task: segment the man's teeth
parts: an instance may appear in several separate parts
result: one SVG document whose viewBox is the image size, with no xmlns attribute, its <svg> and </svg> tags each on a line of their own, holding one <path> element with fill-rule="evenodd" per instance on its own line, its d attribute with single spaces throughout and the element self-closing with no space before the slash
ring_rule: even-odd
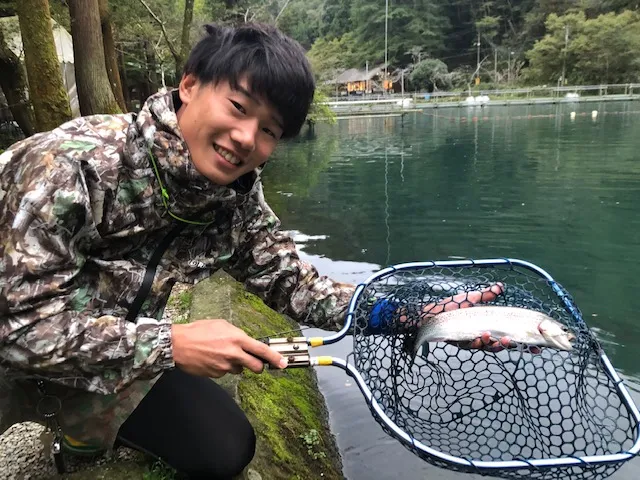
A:
<svg viewBox="0 0 640 480">
<path fill-rule="evenodd" d="M 239 165 L 241 163 L 240 159 L 239 159 L 231 153 L 215 145 L 214 148 L 221 156 L 223 156 L 226 160 L 235 165 Z"/>
</svg>

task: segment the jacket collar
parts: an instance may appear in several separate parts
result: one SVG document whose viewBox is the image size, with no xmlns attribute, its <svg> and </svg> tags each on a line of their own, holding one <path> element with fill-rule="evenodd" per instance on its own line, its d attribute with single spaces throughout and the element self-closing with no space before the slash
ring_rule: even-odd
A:
<svg viewBox="0 0 640 480">
<path fill-rule="evenodd" d="M 162 183 L 169 194 L 169 203 L 171 211 L 186 218 L 197 218 L 204 221 L 212 221 L 215 209 L 225 205 L 233 206 L 243 202 L 259 181 L 259 171 L 255 170 L 246 174 L 231 185 L 223 186 L 215 184 L 198 172 L 193 165 L 188 149 L 179 127 L 176 112 L 180 105 L 180 101 L 177 90 L 161 91 L 149 97 L 134 120 L 128 133 L 127 144 L 131 165 L 135 169 L 150 169 L 154 175 L 151 154 L 154 157 Z"/>
</svg>

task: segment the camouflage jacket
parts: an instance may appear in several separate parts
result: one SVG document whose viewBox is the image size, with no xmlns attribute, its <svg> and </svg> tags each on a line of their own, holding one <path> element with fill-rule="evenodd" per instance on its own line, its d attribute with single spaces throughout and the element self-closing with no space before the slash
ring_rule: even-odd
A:
<svg viewBox="0 0 640 480">
<path fill-rule="evenodd" d="M 229 186 L 214 185 L 194 169 L 179 129 L 173 102 L 180 102 L 175 93 L 159 93 L 149 98 L 139 114 L 101 115 L 75 119 L 52 131 L 35 135 L 14 145 L 0 156 L 0 362 L 7 370 L 42 376 L 57 385 L 103 394 L 120 392 L 137 379 L 150 379 L 173 366 L 170 322 L 160 318 L 174 282 L 194 283 L 223 268 L 273 308 L 300 321 L 331 329 L 339 324 L 354 287 L 319 276 L 315 268 L 299 259 L 292 238 L 279 230 L 279 221 L 265 201 L 258 170 Z M 135 323 L 124 319 L 141 284 L 148 261 L 158 243 L 176 223 L 163 204 L 158 181 L 149 155 L 155 156 L 159 177 L 169 194 L 169 210 L 179 217 L 213 222 L 206 226 L 188 225 L 166 252 L 156 274 L 150 295 Z"/>
</svg>

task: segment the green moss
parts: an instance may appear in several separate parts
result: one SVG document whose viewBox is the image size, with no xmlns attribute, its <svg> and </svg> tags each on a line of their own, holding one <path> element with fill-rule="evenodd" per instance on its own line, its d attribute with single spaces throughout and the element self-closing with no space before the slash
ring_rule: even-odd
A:
<svg viewBox="0 0 640 480">
<path fill-rule="evenodd" d="M 182 315 L 188 313 L 193 297 L 193 291 L 190 289 L 182 292 L 178 295 L 177 302 L 179 311 Z"/>
<path fill-rule="evenodd" d="M 238 386 L 241 404 L 247 414 L 260 420 L 253 423 L 263 444 L 263 455 L 257 455 L 258 471 L 264 468 L 260 463 L 271 464 L 271 468 L 278 467 L 284 475 L 301 475 L 301 478 L 314 478 L 318 471 L 329 472 L 333 470 L 331 463 L 326 459 L 338 454 L 333 451 L 334 444 L 322 422 L 326 417 L 323 401 L 317 389 L 314 370 L 301 368 L 282 371 L 269 371 L 259 375 L 246 373 Z M 254 315 L 243 315 L 244 320 L 241 326 L 247 333 L 255 338 L 277 335 L 295 330 L 294 335 L 300 335 L 296 324 L 286 319 L 265 305 L 259 297 L 239 289 L 236 293 L 234 305 L 254 312 Z M 315 451 L 316 455 L 311 456 L 306 444 L 301 437 L 312 430 L 319 432 L 319 441 Z"/>
<path fill-rule="evenodd" d="M 189 287 L 176 293 L 172 292 L 168 300 L 166 308 L 170 309 L 170 315 L 173 323 L 188 323 L 190 310 L 193 299 L 193 287 Z"/>
<path fill-rule="evenodd" d="M 267 479 L 301 479 L 308 480 L 317 478 L 342 479 L 340 457 L 329 429 L 324 401 L 318 389 L 315 373 L 312 368 L 292 368 L 284 370 L 267 370 L 261 374 L 246 372 L 237 381 L 237 399 L 257 432 L 257 445 L 256 454 L 250 466 Z M 255 338 L 291 335 L 301 335 L 297 324 L 290 319 L 277 313 L 265 305 L 260 298 L 247 292 L 243 286 L 224 273 L 219 273 L 210 279 L 198 284 L 195 290 L 190 314 L 191 320 L 206 318 L 225 318 Z M 231 375 L 231 380 L 238 379 Z"/>
<path fill-rule="evenodd" d="M 315 478 L 318 472 L 324 472 L 324 478 L 340 478 L 329 459 L 336 458 L 337 453 L 322 421 L 325 417 L 322 401 L 315 389 L 311 370 L 293 369 L 282 372 L 269 372 L 258 375 L 250 373 L 246 374 L 238 386 L 242 408 L 252 420 L 261 444 L 254 460 L 255 469 L 260 472 L 275 468 L 280 474 L 276 478 L 288 478 L 297 475 L 301 478 Z M 318 441 L 312 453 L 302 437 L 310 431 L 318 432 Z"/>
<path fill-rule="evenodd" d="M 255 312 L 241 327 L 252 337 L 257 338 L 274 335 L 284 332 L 288 332 L 299 329 L 295 324 L 287 322 L 282 316 L 264 304 L 260 298 L 243 290 L 236 292 L 235 303 L 241 305 L 242 310 L 251 311 Z M 259 313 L 256 317 L 255 313 Z"/>
<path fill-rule="evenodd" d="M 63 82 L 50 21 L 49 3 L 45 0 L 22 0 L 16 3 L 25 54 L 25 65 L 29 79 L 46 79 L 46 81 L 29 81 L 30 98 L 33 104 L 38 130 L 43 131 L 48 131 L 71 119 L 72 115 L 68 95 Z"/>
</svg>

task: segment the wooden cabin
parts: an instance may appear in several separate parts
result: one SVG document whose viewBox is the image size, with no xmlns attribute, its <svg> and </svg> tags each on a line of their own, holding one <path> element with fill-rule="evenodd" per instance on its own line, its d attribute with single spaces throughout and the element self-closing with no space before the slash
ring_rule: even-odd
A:
<svg viewBox="0 0 640 480">
<path fill-rule="evenodd" d="M 354 68 L 344 71 L 334 79 L 326 82 L 329 85 L 333 85 L 338 95 L 361 95 L 367 93 L 381 93 L 385 91 L 393 91 L 394 86 L 390 75 L 384 81 L 384 64 L 366 71 Z"/>
</svg>

